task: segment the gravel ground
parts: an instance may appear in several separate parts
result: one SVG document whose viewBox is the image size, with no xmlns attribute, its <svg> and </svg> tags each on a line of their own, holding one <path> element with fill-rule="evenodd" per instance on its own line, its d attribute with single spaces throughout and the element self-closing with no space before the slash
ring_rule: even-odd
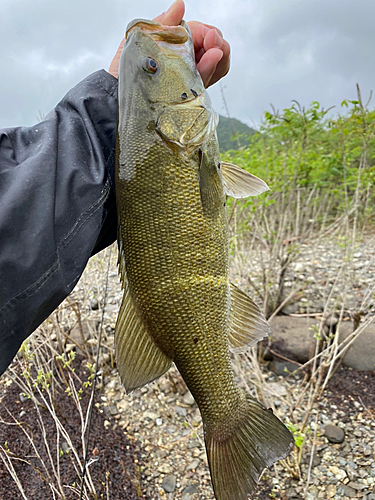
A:
<svg viewBox="0 0 375 500">
<path fill-rule="evenodd" d="M 213 495 L 204 447 L 202 427 L 199 412 L 176 369 L 174 367 L 168 376 L 164 376 L 158 381 L 129 395 L 125 394 L 115 370 L 104 378 L 104 390 L 97 392 L 89 449 L 91 457 L 99 458 L 90 468 L 98 492 L 105 495 L 105 477 L 108 470 L 110 499 L 155 498 L 194 500 L 213 499 Z M 358 372 L 344 368 L 334 376 L 328 389 L 312 409 L 307 423 L 306 442 L 303 447 L 299 479 L 282 464 L 278 464 L 264 474 L 255 498 L 264 500 L 269 498 L 292 499 L 335 498 L 339 499 L 356 498 L 375 500 L 375 395 L 374 390 L 375 372 Z M 28 441 L 19 426 L 4 426 L 0 427 L 0 443 L 7 441 L 10 450 L 18 456 L 32 462 L 34 467 L 18 462 L 16 468 L 28 499 L 54 498 L 36 470 L 38 464 Z M 277 413 L 283 420 L 288 413 L 296 424 L 301 423 L 308 400 L 308 395 L 299 401 L 301 380 L 298 376 L 278 377 L 264 367 L 264 375 Z M 13 383 L 4 391 L 0 414 L 4 420 L 11 421 L 7 409 L 30 429 L 42 449 L 42 457 L 47 461 L 38 426 L 35 412 L 30 401 L 20 401 L 19 388 Z M 58 407 L 77 450 L 81 452 L 80 432 L 72 399 L 63 393 L 59 395 Z M 7 472 L 0 465 L 0 498 L 22 499 Z M 61 462 L 61 473 L 64 484 L 72 484 L 78 478 L 66 453 Z M 48 433 L 47 437 L 55 454 L 55 427 L 49 413 L 45 411 L 43 417 Z M 237 383 L 242 386 L 244 378 L 250 380 L 251 375 L 243 369 Z M 87 408 L 88 390 L 81 404 Z M 289 411 L 298 400 L 298 405 L 292 415 Z M 68 491 L 67 499 L 77 497 Z M 78 374 L 84 369 L 77 364 Z M 315 446 L 311 462 L 312 442 Z"/>
<path fill-rule="evenodd" d="M 108 450 L 106 462 L 102 458 L 92 466 L 92 475 L 98 473 L 98 484 L 103 481 L 107 469 L 112 475 L 119 465 L 119 456 L 126 460 L 128 473 L 118 472 L 118 481 L 128 479 L 126 494 L 120 488 L 111 492 L 110 499 L 137 498 L 141 490 L 140 498 L 156 498 L 193 500 L 214 499 L 212 491 L 203 441 L 203 433 L 199 412 L 175 367 L 156 382 L 129 395 L 125 395 L 113 363 L 113 345 L 115 320 L 122 295 L 118 282 L 114 252 L 112 252 L 112 264 L 109 276 L 108 300 L 105 312 L 101 361 L 103 388 L 97 392 L 95 413 L 97 417 L 90 450 Z M 294 458 L 284 463 L 278 463 L 263 475 L 255 498 L 263 500 L 271 498 L 288 499 L 336 499 L 361 498 L 365 500 L 375 500 L 375 372 L 359 372 L 345 368 L 337 372 L 320 398 L 315 401 L 307 419 L 302 449 L 294 449 L 294 456 L 301 454 L 299 470 Z M 316 248 L 303 247 L 297 263 L 292 266 L 287 277 L 288 288 L 298 281 L 306 283 L 296 305 L 298 314 L 320 309 L 332 290 L 331 301 L 335 308 L 343 298 L 343 284 L 336 277 L 342 265 L 343 254 L 339 245 L 329 242 L 316 253 Z M 300 427 L 309 403 L 310 392 L 303 393 L 309 373 L 280 377 L 271 372 L 265 364 L 261 368 L 261 375 L 254 373 L 254 369 L 247 356 L 241 355 L 233 360 L 238 383 L 255 395 L 260 395 L 284 422 L 287 417 L 294 426 Z M 90 339 L 85 346 L 94 355 L 97 335 L 97 325 L 102 315 L 98 307 L 102 300 L 107 253 L 104 252 L 90 263 L 84 276 L 70 297 L 70 304 L 81 304 L 80 318 L 83 322 L 83 336 Z M 351 301 L 356 310 L 364 305 L 367 314 L 373 314 L 374 250 L 368 240 L 357 248 L 351 266 L 345 275 L 348 283 L 345 300 Z M 49 333 L 55 347 L 59 347 L 59 329 L 70 335 L 65 341 L 65 351 L 72 351 L 81 341 L 81 334 L 74 318 L 62 307 L 44 328 Z M 24 407 L 16 402 L 17 388 L 12 388 L 6 376 L 2 378 L 2 385 L 9 385 L 1 403 L 2 410 L 7 406 L 16 417 Z M 6 441 L 22 444 L 22 432 L 16 437 L 10 433 L 9 426 L 0 425 L 0 445 Z M 12 482 L 0 463 L 0 498 L 9 498 L 4 493 Z M 241 273 L 232 272 L 233 279 L 246 289 L 250 286 L 245 281 L 246 272 L 255 272 L 253 263 L 251 269 L 241 268 Z M 28 451 L 21 447 L 18 454 L 27 456 Z M 44 498 L 53 498 L 45 489 Z M 264 381 L 259 388 L 259 379 Z"/>
</svg>

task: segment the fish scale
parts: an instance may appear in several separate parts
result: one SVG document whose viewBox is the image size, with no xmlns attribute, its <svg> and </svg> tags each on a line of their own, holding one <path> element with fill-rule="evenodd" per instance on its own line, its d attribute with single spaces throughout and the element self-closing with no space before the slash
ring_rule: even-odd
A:
<svg viewBox="0 0 375 500">
<path fill-rule="evenodd" d="M 182 357 L 184 380 L 192 380 L 193 394 L 199 406 L 204 406 L 208 393 L 224 402 L 228 400 L 228 390 L 234 393 L 238 392 L 233 383 L 231 370 L 222 371 L 223 381 L 217 379 L 216 366 L 226 357 L 229 366 L 227 338 L 223 333 L 227 328 L 228 298 L 228 254 L 223 235 L 226 226 L 222 222 L 227 216 L 224 206 L 225 196 L 223 192 L 220 213 L 217 220 L 208 220 L 203 217 L 199 187 L 197 164 L 188 155 L 181 166 L 181 155 L 161 141 L 158 147 L 152 148 L 149 155 L 138 167 L 134 178 L 126 183 L 126 188 L 118 195 L 120 209 L 121 231 L 127 262 L 126 269 L 127 279 L 144 320 L 149 326 L 157 343 L 161 345 L 167 343 L 177 366 Z M 205 366 L 211 368 L 208 379 L 214 381 L 212 387 L 205 383 L 203 392 L 195 374 L 203 370 Z M 127 133 L 135 141 L 145 140 L 129 127 Z M 160 186 L 155 197 L 152 192 L 156 185 Z M 194 344 L 194 338 L 205 338 Z M 175 317 L 182 318 L 176 325 Z M 214 280 L 218 286 L 211 287 Z M 210 260 L 211 255 L 219 256 Z M 188 362 L 192 359 L 192 367 Z"/>
<path fill-rule="evenodd" d="M 177 27 L 166 27 L 152 21 L 136 20 L 129 25 L 119 68 L 119 117 L 116 159 L 116 191 L 119 225 L 119 264 L 124 292 L 115 332 L 117 366 L 126 389 L 131 391 L 148 383 L 165 373 L 174 361 L 198 405 L 204 424 L 205 441 L 213 486 L 217 500 L 244 500 L 255 491 L 257 481 L 263 469 L 288 454 L 293 444 L 293 439 L 289 432 L 274 415 L 236 385 L 231 366 L 229 347 L 238 350 L 245 349 L 268 334 L 269 326 L 253 301 L 228 281 L 228 226 L 226 206 L 227 193 L 239 197 L 258 194 L 268 188 L 264 182 L 236 166 L 220 161 L 219 150 L 215 131 L 217 119 L 195 66 L 194 51 L 190 33 L 185 22 Z"/>
</svg>

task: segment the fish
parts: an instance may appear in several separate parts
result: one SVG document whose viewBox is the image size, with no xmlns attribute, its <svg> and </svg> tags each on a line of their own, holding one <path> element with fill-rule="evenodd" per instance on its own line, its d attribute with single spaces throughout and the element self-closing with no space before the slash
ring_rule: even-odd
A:
<svg viewBox="0 0 375 500">
<path fill-rule="evenodd" d="M 193 41 L 187 23 L 183 20 L 179 26 L 165 26 L 153 21 L 136 19 L 128 25 L 119 67 L 115 186 L 118 218 L 119 271 L 124 292 L 115 330 L 115 344 L 117 367 L 126 391 L 131 392 L 157 379 L 175 364 L 196 402 L 202 417 L 206 449 L 214 493 L 217 500 L 243 500 L 251 496 L 264 469 L 290 453 L 294 442 L 291 433 L 272 412 L 236 385 L 231 365 L 230 350 L 243 351 L 269 334 L 269 326 L 257 305 L 229 280 L 227 195 L 239 198 L 256 195 L 268 189 L 265 182 L 233 164 L 221 161 L 216 132 L 218 120 L 195 64 Z"/>
</svg>

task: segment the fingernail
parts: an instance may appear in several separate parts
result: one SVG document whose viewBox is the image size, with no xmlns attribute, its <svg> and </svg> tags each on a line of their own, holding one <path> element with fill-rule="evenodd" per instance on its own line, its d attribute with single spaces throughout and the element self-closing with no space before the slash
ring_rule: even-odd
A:
<svg viewBox="0 0 375 500">
<path fill-rule="evenodd" d="M 174 2 L 169 8 L 166 12 L 167 13 L 168 13 L 173 9 L 175 5 L 179 0 L 175 0 Z"/>
</svg>

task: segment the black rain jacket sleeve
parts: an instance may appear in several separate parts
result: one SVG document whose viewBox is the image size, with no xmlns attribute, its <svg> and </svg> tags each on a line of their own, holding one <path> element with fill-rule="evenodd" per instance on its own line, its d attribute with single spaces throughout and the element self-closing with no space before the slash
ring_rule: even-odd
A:
<svg viewBox="0 0 375 500">
<path fill-rule="evenodd" d="M 70 91 L 44 121 L 32 127 L 9 128 L 0 130 L 0 375 L 7 368 L 23 341 L 43 322 L 74 288 L 85 267 L 90 256 L 109 245 L 115 240 L 117 227 L 114 188 L 115 141 L 117 120 L 117 79 L 102 70 L 89 76 Z"/>
</svg>

